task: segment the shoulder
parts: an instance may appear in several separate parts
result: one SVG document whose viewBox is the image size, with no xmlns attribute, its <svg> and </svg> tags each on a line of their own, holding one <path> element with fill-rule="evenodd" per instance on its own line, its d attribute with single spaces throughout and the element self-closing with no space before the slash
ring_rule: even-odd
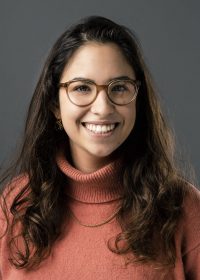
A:
<svg viewBox="0 0 200 280">
<path fill-rule="evenodd" d="M 2 218 L 3 214 L 6 211 L 9 216 L 10 214 L 10 209 L 16 197 L 24 190 L 27 185 L 29 181 L 28 176 L 23 174 L 20 175 L 14 178 L 8 183 L 6 185 L 3 189 L 0 194 L 0 218 Z"/>
<path fill-rule="evenodd" d="M 183 204 L 183 215 L 185 219 L 190 219 L 192 218 L 197 219 L 198 216 L 199 218 L 200 212 L 200 190 L 197 189 L 197 188 L 190 184 L 187 184 L 185 188 L 185 192 Z"/>
<path fill-rule="evenodd" d="M 10 181 L 9 181 L 3 189 L 3 190 L 0 194 L 1 199 L 2 197 L 9 200 L 16 196 L 27 184 L 29 182 L 28 175 L 24 174 L 21 174 L 15 177 Z"/>
<path fill-rule="evenodd" d="M 178 225 L 177 226 L 176 245 L 178 256 L 181 256 L 181 261 L 184 266 L 184 272 L 187 279 L 197 279 L 199 275 L 200 267 L 200 191 L 191 184 L 187 184 L 185 191 L 184 202 L 183 200 L 182 216 Z"/>
<path fill-rule="evenodd" d="M 200 246 L 200 191 L 192 185 L 191 184 L 187 184 L 185 190 L 185 194 L 183 203 L 182 214 L 181 220 L 179 225 L 178 226 L 178 230 L 180 234 L 182 246 L 182 249 L 183 255 L 188 253 L 198 246 Z"/>
</svg>

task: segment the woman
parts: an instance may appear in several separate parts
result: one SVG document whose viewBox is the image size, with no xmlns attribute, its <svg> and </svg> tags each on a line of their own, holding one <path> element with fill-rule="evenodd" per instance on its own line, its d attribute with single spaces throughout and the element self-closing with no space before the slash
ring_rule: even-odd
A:
<svg viewBox="0 0 200 280">
<path fill-rule="evenodd" d="M 189 184 L 174 164 L 174 152 L 171 132 L 165 121 L 147 68 L 144 62 L 137 42 L 134 36 L 128 29 L 102 17 L 93 17 L 84 19 L 70 28 L 58 39 L 49 55 L 34 93 L 28 112 L 22 149 L 14 167 L 8 170 L 2 181 L 10 175 L 11 180 L 5 187 L 1 197 L 1 208 L 0 271 L 2 280 L 15 279 L 92 279 L 197 279 L 200 267 L 200 222 L 197 216 L 200 210 L 200 199 L 199 192 Z"/>
</svg>

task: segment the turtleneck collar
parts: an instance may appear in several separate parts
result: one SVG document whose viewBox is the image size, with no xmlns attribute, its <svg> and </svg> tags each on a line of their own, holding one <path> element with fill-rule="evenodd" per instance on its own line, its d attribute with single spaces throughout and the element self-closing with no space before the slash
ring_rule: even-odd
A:
<svg viewBox="0 0 200 280">
<path fill-rule="evenodd" d="M 121 179 L 120 172 L 122 168 L 122 163 L 119 159 L 113 162 L 112 162 L 96 171 L 91 173 L 84 173 L 76 169 L 68 162 L 66 158 L 63 150 L 57 154 L 56 162 L 58 166 L 62 172 L 66 175 L 67 179 L 67 184 L 66 191 L 67 195 L 79 201 L 89 203 L 100 203 L 112 201 L 117 199 L 122 198 L 123 194 L 122 180 Z"/>
</svg>

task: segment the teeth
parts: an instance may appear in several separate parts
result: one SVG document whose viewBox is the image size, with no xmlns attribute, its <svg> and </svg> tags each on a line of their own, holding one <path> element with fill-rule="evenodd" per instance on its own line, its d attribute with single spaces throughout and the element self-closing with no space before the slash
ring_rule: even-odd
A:
<svg viewBox="0 0 200 280">
<path fill-rule="evenodd" d="M 111 131 L 115 128 L 115 124 L 105 125 L 97 125 L 93 124 L 85 123 L 86 128 L 95 133 L 106 133 Z"/>
</svg>

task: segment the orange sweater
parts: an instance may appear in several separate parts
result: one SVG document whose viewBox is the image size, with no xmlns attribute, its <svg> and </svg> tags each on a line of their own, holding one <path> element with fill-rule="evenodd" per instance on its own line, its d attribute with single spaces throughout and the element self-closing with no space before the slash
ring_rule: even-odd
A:
<svg viewBox="0 0 200 280">
<path fill-rule="evenodd" d="M 61 154 L 58 158 L 58 165 L 68 178 L 66 186 L 66 191 L 69 197 L 69 206 L 74 215 L 70 218 L 69 223 L 61 239 L 57 241 L 53 247 L 52 252 L 49 258 L 42 262 L 40 267 L 36 271 L 17 270 L 8 263 L 9 256 L 6 242 L 8 235 L 0 239 L 0 280 L 65 280 L 75 280 L 79 279 L 84 280 L 113 280 L 111 279 L 127 280 L 131 279 L 142 280 L 146 279 L 151 280 L 171 279 L 180 280 L 186 279 L 191 280 L 196 280 L 200 279 L 200 195 L 198 190 L 191 186 L 189 193 L 184 203 L 184 209 L 183 218 L 178 226 L 176 237 L 177 259 L 175 268 L 166 272 L 165 274 L 149 265 L 143 265 L 129 264 L 126 268 L 124 257 L 111 252 L 107 247 L 106 243 L 109 238 L 117 236 L 121 229 L 115 218 L 103 225 L 96 227 L 86 227 L 80 224 L 76 218 L 84 224 L 98 224 L 110 217 L 116 210 L 122 195 L 122 187 L 118 178 L 119 164 L 117 168 L 112 163 L 93 173 L 89 174 L 84 174 L 70 166 Z M 5 227 L 1 212 L 0 219 L 0 229 Z"/>
</svg>

